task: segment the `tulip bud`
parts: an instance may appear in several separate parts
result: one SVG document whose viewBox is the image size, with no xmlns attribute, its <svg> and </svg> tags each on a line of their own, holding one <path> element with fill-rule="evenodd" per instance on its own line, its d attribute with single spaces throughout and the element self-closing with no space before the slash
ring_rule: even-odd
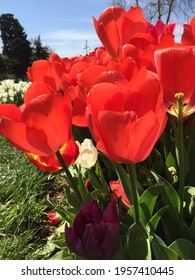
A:
<svg viewBox="0 0 195 280">
<path fill-rule="evenodd" d="M 92 192 L 94 189 L 92 185 L 91 184 L 89 179 L 88 178 L 85 182 L 85 186 L 88 191 L 88 192 Z"/>
<path fill-rule="evenodd" d="M 193 194 L 191 197 L 191 201 L 189 207 L 189 211 L 192 216 L 195 216 L 195 197 Z"/>
<path fill-rule="evenodd" d="M 53 225 L 59 225 L 61 222 L 60 218 L 56 216 L 56 213 L 52 211 L 48 213 L 47 216 L 48 219 L 50 224 Z"/>
<path fill-rule="evenodd" d="M 76 164 L 80 165 L 81 167 L 88 168 L 88 169 L 92 167 L 96 163 L 98 155 L 98 151 L 97 150 L 94 146 L 91 140 L 86 138 L 83 143 L 80 144 L 78 141 L 76 142 L 79 147 L 79 155 L 76 161 Z"/>
<path fill-rule="evenodd" d="M 122 199 L 122 203 L 123 209 L 126 213 L 127 212 L 131 205 L 127 197 L 121 184 L 119 180 L 117 181 L 110 181 L 110 187 L 112 191 L 111 197 L 113 198 L 117 198 L 121 197 Z"/>
<path fill-rule="evenodd" d="M 119 226 L 119 217 L 117 209 L 117 205 L 115 200 L 111 201 L 104 213 L 99 207 L 96 200 L 93 200 L 82 207 L 76 216 L 73 225 L 71 229 L 66 223 L 65 230 L 65 238 L 68 246 L 71 251 L 80 256 L 86 259 L 110 259 L 116 252 L 118 248 L 120 243 Z"/>
</svg>

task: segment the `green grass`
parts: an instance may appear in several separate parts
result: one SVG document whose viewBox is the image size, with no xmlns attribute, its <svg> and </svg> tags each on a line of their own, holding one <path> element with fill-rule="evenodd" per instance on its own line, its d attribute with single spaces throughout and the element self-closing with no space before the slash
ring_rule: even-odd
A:
<svg viewBox="0 0 195 280">
<path fill-rule="evenodd" d="M 32 260 L 41 258 L 40 252 L 44 244 L 43 240 L 46 239 L 48 223 L 45 213 L 49 208 L 49 204 L 46 199 L 47 188 L 49 187 L 49 183 L 48 174 L 39 170 L 28 161 L 24 154 L 11 146 L 4 138 L 0 137 L 0 260 Z"/>
</svg>

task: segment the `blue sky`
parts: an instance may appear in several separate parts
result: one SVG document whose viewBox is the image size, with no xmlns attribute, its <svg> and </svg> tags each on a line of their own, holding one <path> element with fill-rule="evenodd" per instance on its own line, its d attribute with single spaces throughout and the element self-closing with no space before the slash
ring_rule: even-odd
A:
<svg viewBox="0 0 195 280">
<path fill-rule="evenodd" d="M 103 10 L 108 7 L 108 0 L 30 0 L 32 1 L 24 0 L 0 0 L 0 14 L 5 13 L 12 13 L 19 21 L 27 35 L 29 40 L 30 40 L 40 35 L 43 45 L 48 45 L 55 52 L 61 56 L 70 56 L 82 54 L 86 54 L 83 48 L 87 39 L 90 49 L 92 50 L 96 47 L 100 46 L 101 44 L 97 36 L 93 25 L 92 16 L 98 17 Z"/>
<path fill-rule="evenodd" d="M 43 45 L 48 45 L 57 53 L 61 56 L 69 56 L 81 54 L 85 54 L 85 50 L 81 47 L 85 46 L 85 41 L 88 40 L 88 44 L 91 50 L 98 46 L 102 45 L 101 44 L 97 36 L 93 25 L 92 16 L 98 18 L 100 13 L 106 8 L 108 7 L 108 0 L 30 0 L 32 1 L 24 0 L 0 0 L 0 14 L 7 13 L 13 14 L 19 21 L 27 35 L 29 40 L 30 40 L 40 35 Z"/>
</svg>

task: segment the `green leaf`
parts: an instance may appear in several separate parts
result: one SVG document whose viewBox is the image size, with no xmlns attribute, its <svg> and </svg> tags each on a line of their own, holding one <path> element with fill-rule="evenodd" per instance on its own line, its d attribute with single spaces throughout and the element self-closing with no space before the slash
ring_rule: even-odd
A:
<svg viewBox="0 0 195 280">
<path fill-rule="evenodd" d="M 50 241 L 52 240 L 48 240 L 46 244 L 43 248 L 39 253 L 39 254 L 43 256 L 50 255 L 56 248 L 56 246 Z"/>
<path fill-rule="evenodd" d="M 57 213 L 58 212 L 63 219 L 69 223 L 73 223 L 71 222 L 73 221 L 76 214 L 77 213 L 75 209 L 71 208 L 69 208 L 65 209 L 65 208 L 59 205 L 55 205 L 55 209 Z"/>
<path fill-rule="evenodd" d="M 134 223 L 129 229 L 126 236 L 126 242 L 124 247 L 125 255 L 126 259 L 137 260 L 151 260 L 151 253 L 150 242 L 147 235 L 146 230 L 144 233 L 144 227 L 143 229 L 139 226 Z"/>
<path fill-rule="evenodd" d="M 172 185 L 162 177 L 152 172 L 158 183 L 163 184 L 164 184 L 164 187 L 161 194 L 161 202 L 163 202 L 162 206 L 168 206 L 167 210 L 164 214 L 161 219 L 165 235 L 164 238 L 169 245 L 174 240 L 179 237 L 177 235 L 181 227 L 181 223 L 179 215 L 180 204 L 180 200 L 178 195 L 176 191 Z"/>
<path fill-rule="evenodd" d="M 116 172 L 121 184 L 122 185 L 126 195 L 129 200 L 129 201 L 133 201 L 130 185 L 130 180 L 128 175 L 126 171 L 121 164 L 116 163 L 112 162 Z"/>
<path fill-rule="evenodd" d="M 121 243 L 117 251 L 113 257 L 112 256 L 112 260 L 124 260 L 124 252 L 123 248 L 122 243 Z"/>
<path fill-rule="evenodd" d="M 67 222 L 62 222 L 57 228 L 56 226 L 55 232 L 56 234 L 61 235 L 63 234 L 64 237 L 65 223 Z"/>
<path fill-rule="evenodd" d="M 79 210 L 80 206 L 77 201 L 73 192 L 72 193 L 68 187 L 65 188 L 66 195 L 68 202 L 74 209 Z"/>
<path fill-rule="evenodd" d="M 195 243 L 195 216 L 193 219 L 190 227 L 185 224 L 178 230 L 180 231 L 177 231 L 177 237 L 181 237 L 189 240 L 194 243 Z"/>
<path fill-rule="evenodd" d="M 151 241 L 151 245 L 154 256 L 156 260 L 179 260 L 180 258 L 172 249 L 167 247 L 163 240 L 158 236 L 154 234 L 152 239 Z"/>
<path fill-rule="evenodd" d="M 159 183 L 164 184 L 164 186 L 161 193 L 162 199 L 163 202 L 165 206 L 169 206 L 168 211 L 169 214 L 173 221 L 179 225 L 180 225 L 180 221 L 178 209 L 179 209 L 180 201 L 179 197 L 176 191 L 170 183 L 165 179 L 161 176 L 153 172 L 152 173 L 154 177 L 157 181 Z"/>
<path fill-rule="evenodd" d="M 190 260 L 195 260 L 195 245 L 190 241 L 186 239 L 182 238 L 180 238 L 172 243 L 169 247 L 171 249 L 176 252 L 181 259 Z"/>
<path fill-rule="evenodd" d="M 96 189 L 102 189 L 101 181 L 100 180 L 95 172 L 93 168 L 89 169 L 88 170 L 88 177 L 92 186 Z"/>
<path fill-rule="evenodd" d="M 52 243 L 56 245 L 55 246 L 61 249 L 64 248 L 66 248 L 65 238 L 60 238 L 62 239 L 53 240 Z"/>
<path fill-rule="evenodd" d="M 87 194 L 82 202 L 81 207 L 82 207 L 86 204 L 94 199 L 103 192 L 99 189 L 95 189 L 94 191 L 90 193 L 91 192 L 87 193 Z"/>
<path fill-rule="evenodd" d="M 167 209 L 170 206 L 165 206 L 162 208 L 154 214 L 155 215 L 151 217 L 153 218 L 151 218 L 146 226 L 149 230 L 150 233 L 150 231 L 155 232 L 159 222 L 164 213 Z"/>
<path fill-rule="evenodd" d="M 152 242 L 152 247 L 155 257 L 156 260 L 178 260 L 180 259 L 178 255 L 173 251 L 169 248 L 161 245 L 153 244 Z"/>
<path fill-rule="evenodd" d="M 157 149 L 153 149 L 151 156 L 152 157 L 153 165 L 154 170 L 159 174 L 163 174 L 162 173 L 164 169 L 164 162 L 162 156 L 158 150 Z"/>
<path fill-rule="evenodd" d="M 154 186 L 156 187 L 151 187 L 144 191 L 144 192 L 138 200 L 139 208 L 139 212 L 141 221 L 146 225 L 152 216 L 156 203 L 157 199 L 159 195 L 162 191 L 164 187 L 162 186 Z M 133 217 L 134 217 L 134 207 L 131 207 L 128 212 L 129 215 Z"/>
<path fill-rule="evenodd" d="M 78 175 L 77 173 L 78 181 L 78 188 L 80 193 L 82 197 L 82 199 L 86 196 L 87 192 L 87 190 L 84 184 L 82 174 L 80 169 L 78 169 Z"/>
<path fill-rule="evenodd" d="M 189 172 L 190 164 L 189 160 L 189 156 L 185 145 L 183 145 L 183 155 L 184 167 L 184 171 L 185 175 Z M 179 166 L 180 166 L 179 161 L 179 149 L 177 141 L 176 142 L 175 152 L 178 165 Z"/>
<path fill-rule="evenodd" d="M 64 250 L 61 250 L 59 251 L 48 260 L 72 260 L 74 259 L 72 255 Z"/>
<path fill-rule="evenodd" d="M 171 167 L 175 167 L 175 168 L 177 167 L 176 158 L 175 152 L 175 148 L 173 147 L 169 153 L 166 159 L 166 162 L 165 163 L 167 168 Z"/>
<path fill-rule="evenodd" d="M 180 201 L 176 191 L 175 192 L 174 188 L 169 184 L 165 186 L 163 191 L 162 194 L 162 199 L 166 207 L 167 204 L 169 206 L 168 211 L 168 212 L 172 219 L 173 220 L 179 225 L 180 223 L 179 216 L 179 212 L 178 212 Z"/>
</svg>

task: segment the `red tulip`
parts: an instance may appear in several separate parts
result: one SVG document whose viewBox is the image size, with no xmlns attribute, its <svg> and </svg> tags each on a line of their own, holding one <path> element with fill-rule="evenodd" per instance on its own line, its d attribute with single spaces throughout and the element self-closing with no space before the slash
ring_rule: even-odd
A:
<svg viewBox="0 0 195 280">
<path fill-rule="evenodd" d="M 86 259 L 110 259 L 116 252 L 118 248 L 120 243 L 119 226 L 119 214 L 118 216 L 116 201 L 114 200 L 108 205 L 107 209 L 103 212 L 99 207 L 96 200 L 93 200 L 82 207 L 76 216 L 74 220 L 72 229 L 66 223 L 65 232 L 65 238 L 68 246 L 70 250 L 77 254 Z"/>
<path fill-rule="evenodd" d="M 31 102 L 31 100 L 36 98 L 41 95 L 46 94 L 60 94 L 57 92 L 50 86 L 47 83 L 43 82 L 39 82 L 35 81 L 31 83 L 31 84 L 26 91 L 24 95 L 24 103 L 26 104 L 30 102 Z"/>
<path fill-rule="evenodd" d="M 191 45 L 195 45 L 195 17 L 193 17 L 191 21 L 187 24 L 184 24 L 183 27 L 183 32 L 181 40 L 182 44 L 186 46 L 186 45 L 190 46 Z"/>
<path fill-rule="evenodd" d="M 27 158 L 29 159 L 31 163 L 32 163 L 37 167 L 42 170 L 46 172 L 54 172 L 60 170 L 62 167 L 60 162 L 55 154 L 47 156 L 39 156 L 35 154 L 31 153 L 26 153 Z M 71 138 L 68 142 L 61 147 L 59 151 L 66 165 L 68 166 L 74 163 L 77 158 L 79 154 L 78 147 L 73 138 Z"/>
<path fill-rule="evenodd" d="M 169 32 L 173 35 L 175 29 L 176 23 L 174 22 L 172 22 L 167 25 L 166 25 L 160 20 L 158 20 L 155 25 L 151 24 L 150 22 L 146 22 L 147 26 L 146 32 L 151 34 L 156 40 L 158 43 L 159 37 L 160 35 L 161 37 L 163 33 L 164 34 L 168 32 Z"/>
<path fill-rule="evenodd" d="M 61 222 L 60 218 L 57 217 L 55 212 L 52 211 L 48 213 L 47 217 L 49 221 L 50 224 L 53 225 L 59 225 Z"/>
<path fill-rule="evenodd" d="M 162 83 L 164 94 L 164 100 L 167 106 L 168 112 L 176 116 L 178 115 L 177 106 L 177 100 L 175 94 L 179 93 L 183 93 L 184 95 L 182 99 L 183 105 L 183 117 L 187 116 L 191 114 L 195 111 L 195 93 L 194 95 L 195 87 L 195 80 L 194 76 L 195 70 L 195 47 L 189 47 L 179 46 L 177 47 L 172 47 L 162 50 L 158 50 L 155 54 L 156 66 L 158 74 L 159 79 Z"/>
<path fill-rule="evenodd" d="M 145 32 L 146 28 L 145 24 L 146 22 L 142 10 L 138 7 L 131 7 L 128 12 L 122 8 L 118 6 L 114 6 L 106 9 L 101 14 L 97 20 L 93 18 L 96 31 L 100 39 L 104 46 L 114 58 L 118 59 L 120 50 L 121 47 L 130 42 L 130 40 L 136 33 L 141 32 Z"/>
<path fill-rule="evenodd" d="M 33 81 L 40 82 L 44 82 L 46 83 L 54 89 L 57 90 L 61 90 L 62 86 L 62 74 L 66 72 L 66 68 L 64 64 L 62 59 L 56 54 L 52 53 L 54 54 L 51 54 L 49 60 L 38 60 L 34 62 L 33 62 L 32 66 L 27 69 L 27 75 L 30 81 L 35 82 Z"/>
<path fill-rule="evenodd" d="M 132 43 L 141 49 L 142 49 L 142 51 L 139 55 L 139 64 L 140 66 L 144 66 L 148 69 L 156 73 L 156 69 L 154 59 L 154 52 L 159 49 L 170 47 L 175 45 L 174 38 L 174 34 L 173 34 L 175 27 L 176 24 L 173 22 L 166 25 L 160 20 L 158 21 L 157 21 L 155 25 L 152 24 L 148 22 L 146 22 L 146 34 L 138 34 L 136 38 L 131 41 L 131 43 Z M 150 34 L 150 38 L 148 37 Z"/>
<path fill-rule="evenodd" d="M 87 96 L 88 92 L 91 87 L 95 82 L 96 77 L 106 69 L 107 68 L 99 65 L 93 65 L 93 66 L 85 64 L 84 66 L 83 64 L 83 69 L 80 69 L 80 73 L 77 73 L 77 75 L 75 75 L 76 82 L 68 87 L 69 94 L 71 95 L 71 91 L 75 93 L 76 97 L 73 97 L 73 123 L 74 125 L 83 127 L 87 126 L 85 115 Z M 81 63 L 76 63 L 73 68 L 74 68 Z"/>
<path fill-rule="evenodd" d="M 122 86 L 109 83 L 101 83 L 94 86 L 90 91 L 88 97 L 88 103 L 86 113 L 90 130 L 97 144 L 97 148 L 109 158 L 115 162 L 124 163 L 134 163 L 143 161 L 148 157 L 157 141 L 161 135 L 165 127 L 167 118 L 166 113 L 166 109 L 163 103 L 163 98 L 160 83 L 152 73 L 142 69 L 130 82 L 129 86 Z"/>
<path fill-rule="evenodd" d="M 94 191 L 94 188 L 91 184 L 90 180 L 88 179 L 86 179 L 85 184 L 85 186 L 88 192 L 90 192 Z"/>
<path fill-rule="evenodd" d="M 122 199 L 122 205 L 125 211 L 127 211 L 130 207 L 131 205 L 127 197 L 121 184 L 119 180 L 117 181 L 111 181 L 110 183 L 110 187 L 112 191 L 112 197 L 115 199 L 121 197 Z"/>
<path fill-rule="evenodd" d="M 69 142 L 72 137 L 71 125 L 72 118 L 70 104 L 65 103 L 63 95 L 57 94 L 44 94 L 46 95 L 41 95 L 18 108 L 14 105 L 8 104 L 0 104 L 0 133 L 5 137 L 17 148 L 25 152 L 37 154 L 39 156 L 49 156 L 54 154 L 67 143 Z"/>
</svg>

